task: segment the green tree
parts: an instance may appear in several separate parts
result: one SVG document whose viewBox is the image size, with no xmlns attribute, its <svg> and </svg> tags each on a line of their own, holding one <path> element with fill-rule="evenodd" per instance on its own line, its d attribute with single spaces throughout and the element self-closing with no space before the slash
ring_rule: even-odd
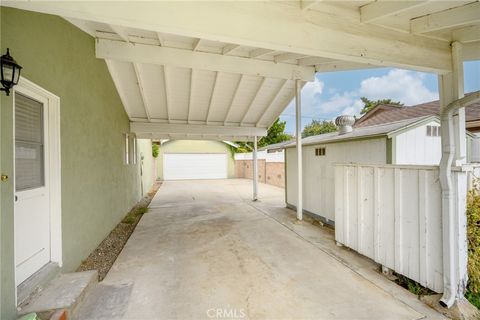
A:
<svg viewBox="0 0 480 320">
<path fill-rule="evenodd" d="M 267 135 L 259 140 L 258 145 L 261 147 L 273 144 L 279 143 L 290 140 L 292 137 L 288 134 L 285 133 L 286 122 L 284 121 L 280 121 L 280 119 L 277 119 L 268 130 Z"/>
<path fill-rule="evenodd" d="M 292 136 L 284 132 L 285 131 L 286 123 L 285 121 L 281 121 L 278 118 L 267 131 L 267 136 L 263 137 L 258 140 L 258 147 L 263 147 L 272 144 L 274 144 L 290 140 Z M 253 142 L 235 142 L 240 146 L 235 152 L 240 153 L 251 152 L 253 149 Z"/>
<path fill-rule="evenodd" d="M 302 132 L 302 137 L 304 138 L 310 136 L 318 135 L 326 133 L 333 132 L 337 131 L 337 128 L 333 121 L 326 121 L 312 120 L 312 122 L 306 126 L 304 128 Z"/>
<path fill-rule="evenodd" d="M 157 158 L 159 154 L 159 148 L 158 144 L 154 143 L 153 145 L 152 143 L 152 154 L 153 158 Z"/>
<path fill-rule="evenodd" d="M 363 109 L 359 113 L 363 115 L 379 105 L 384 104 L 392 105 L 397 106 L 402 108 L 403 104 L 397 101 L 392 101 L 391 99 L 387 99 L 371 100 L 365 97 L 361 97 L 361 101 L 365 104 L 364 105 Z"/>
</svg>

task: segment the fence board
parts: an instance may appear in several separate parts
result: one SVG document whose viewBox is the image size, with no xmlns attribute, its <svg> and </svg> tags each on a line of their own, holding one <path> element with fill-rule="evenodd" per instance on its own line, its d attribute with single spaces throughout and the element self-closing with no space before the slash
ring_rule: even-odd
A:
<svg viewBox="0 0 480 320">
<path fill-rule="evenodd" d="M 382 165 L 380 166 L 349 164 L 335 166 L 335 201 L 336 241 L 349 247 L 385 266 L 416 281 L 437 292 L 443 292 L 443 280 L 441 212 L 441 191 L 438 175 L 438 167 Z"/>
</svg>

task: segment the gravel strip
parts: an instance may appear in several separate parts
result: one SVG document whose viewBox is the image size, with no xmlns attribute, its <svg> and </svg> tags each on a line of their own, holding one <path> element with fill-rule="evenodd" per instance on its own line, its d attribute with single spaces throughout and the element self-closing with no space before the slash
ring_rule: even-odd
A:
<svg viewBox="0 0 480 320">
<path fill-rule="evenodd" d="M 76 271 L 98 270 L 99 281 L 103 280 L 118 256 L 143 215 L 147 210 L 148 206 L 161 185 L 161 182 L 156 182 L 148 194 L 137 203 L 125 217 L 110 233 L 90 255 L 84 260 Z"/>
</svg>

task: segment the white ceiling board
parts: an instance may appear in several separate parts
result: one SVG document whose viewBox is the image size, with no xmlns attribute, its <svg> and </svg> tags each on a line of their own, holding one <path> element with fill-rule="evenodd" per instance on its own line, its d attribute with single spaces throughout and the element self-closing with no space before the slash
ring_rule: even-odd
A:
<svg viewBox="0 0 480 320">
<path fill-rule="evenodd" d="M 237 84 L 240 78 L 240 75 L 231 73 L 219 72 L 217 80 L 215 86 L 215 90 L 211 99 L 209 109 L 209 115 L 208 120 L 214 122 L 223 122 L 227 113 L 233 98 L 234 92 Z"/>
<path fill-rule="evenodd" d="M 408 68 L 425 71 L 446 72 L 451 71 L 451 53 L 448 44 L 406 32 L 397 32 L 369 24 L 361 24 L 358 8 L 347 14 L 340 9 L 328 11 L 303 10 L 299 7 L 287 6 L 271 1 L 205 2 L 122 2 L 89 2 L 27 2 L 3 1 L 1 5 L 59 15 L 64 17 L 96 21 L 120 26 L 222 42 L 328 58 L 363 63 L 370 63 L 384 66 Z M 316 6 L 333 6 L 320 3 Z M 356 14 L 358 19 L 351 19 Z"/>
<path fill-rule="evenodd" d="M 140 134 L 146 134 L 150 133 L 155 134 L 168 134 L 173 135 L 177 134 L 188 135 L 206 135 L 219 136 L 223 135 L 246 136 L 264 136 L 267 132 L 267 128 L 247 127 L 232 127 L 224 126 L 202 125 L 180 124 L 167 124 L 140 122 L 131 122 L 130 127 L 131 131 Z"/>
<path fill-rule="evenodd" d="M 131 118 L 146 118 L 147 116 L 138 84 L 136 80 L 136 76 L 133 64 L 127 62 L 109 61 L 108 63 L 108 67 L 118 91 L 121 92 L 121 97 L 128 115 Z"/>
<path fill-rule="evenodd" d="M 214 93 L 214 97 L 212 99 L 210 109 L 210 116 L 209 120 L 212 121 L 223 122 L 227 115 L 228 111 L 233 99 L 236 89 L 242 75 L 237 74 L 227 73 L 220 73 L 216 85 L 216 89 Z"/>
<path fill-rule="evenodd" d="M 227 129 L 253 125 L 264 128 L 270 125 L 294 98 L 294 79 L 313 80 L 315 70 L 320 72 L 356 69 L 377 66 L 387 66 L 442 73 L 452 71 L 450 39 L 459 39 L 468 42 L 464 47 L 464 59 L 471 59 L 478 56 L 478 17 L 468 12 L 461 16 L 449 14 L 471 1 L 428 1 L 410 8 L 402 2 L 395 4 L 390 1 L 305 1 L 172 2 L 107 2 L 19 2 L 1 1 L 3 5 L 60 15 L 97 38 L 97 57 L 115 61 L 106 62 L 130 119 L 137 121 L 148 119 L 158 125 L 163 123 L 224 125 Z M 423 34 L 411 34 L 411 24 L 419 31 L 418 21 L 427 21 L 422 30 L 429 30 L 431 17 L 440 17 L 437 12 L 443 12 L 436 24 L 443 23 L 442 30 Z M 361 20 L 361 6 L 371 6 L 369 23 Z M 447 22 L 454 26 L 448 29 Z M 232 136 L 232 131 L 223 134 Z"/>
<path fill-rule="evenodd" d="M 212 71 L 201 70 L 193 69 L 192 88 L 190 105 L 190 109 L 189 120 L 195 120 L 204 121 L 206 120 L 212 94 L 215 82 L 216 72 Z"/>
<path fill-rule="evenodd" d="M 410 31 L 413 33 L 419 34 L 432 32 L 440 30 L 445 30 L 467 26 L 480 23 L 480 2 L 474 2 L 466 5 L 453 7 L 443 11 L 432 13 L 428 15 L 415 18 L 411 20 L 410 27 Z"/>
<path fill-rule="evenodd" d="M 411 31 L 410 30 L 410 23 L 412 19 L 419 17 L 425 16 L 432 13 L 447 10 L 454 7 L 461 6 L 472 1 L 428 1 L 423 4 L 409 9 L 395 15 L 376 20 L 372 23 L 382 26 L 407 32 Z"/>
<path fill-rule="evenodd" d="M 195 52 L 187 50 L 149 45 L 137 44 L 133 46 L 125 42 L 100 39 L 96 43 L 96 57 L 105 59 L 154 64 L 226 72 L 245 74 L 285 79 L 292 79 L 296 77 L 306 81 L 311 81 L 314 77 L 314 68 L 306 66 L 299 66 L 283 63 L 277 63 L 255 59 L 250 59 L 232 56 L 201 52 Z"/>
<path fill-rule="evenodd" d="M 166 100 L 164 76 L 163 75 L 163 67 L 154 65 L 138 64 L 137 67 L 142 78 L 142 84 L 145 97 L 145 103 L 148 105 L 150 117 L 157 119 L 168 119 Z"/>
<path fill-rule="evenodd" d="M 225 120 L 227 122 L 231 122 L 240 123 L 243 117 L 254 98 L 258 90 L 262 83 L 263 78 L 259 77 L 249 76 L 243 76 L 240 84 L 234 98 L 228 115 Z"/>
<path fill-rule="evenodd" d="M 428 2 L 424 0 L 422 1 L 378 1 L 371 3 L 365 5 L 360 7 L 360 17 L 362 22 L 366 23 L 370 23 L 383 18 L 383 19 L 391 17 L 424 5 Z"/>
<path fill-rule="evenodd" d="M 169 66 L 165 69 L 165 73 L 167 81 L 168 112 L 169 119 L 176 120 L 183 120 L 188 118 L 189 97 L 191 73 L 191 69 Z"/>
<path fill-rule="evenodd" d="M 257 122 L 257 126 L 263 127 L 264 126 L 270 126 L 276 119 L 276 115 L 281 113 L 285 108 L 292 100 L 295 94 L 295 82 L 288 79 L 283 85 L 277 95 L 267 108 L 264 111 L 264 112 Z"/>
<path fill-rule="evenodd" d="M 266 79 L 262 86 L 262 90 L 258 93 L 249 110 L 242 120 L 243 123 L 256 124 L 256 123 L 269 105 L 271 104 L 273 100 L 277 95 L 284 84 L 284 80 L 278 79 Z"/>
</svg>

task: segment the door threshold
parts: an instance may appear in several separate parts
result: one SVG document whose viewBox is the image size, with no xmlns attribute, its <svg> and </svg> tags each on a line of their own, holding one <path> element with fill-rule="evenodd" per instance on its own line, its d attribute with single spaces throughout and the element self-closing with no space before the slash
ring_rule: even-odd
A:
<svg viewBox="0 0 480 320">
<path fill-rule="evenodd" d="M 60 271 L 60 268 L 56 262 L 49 262 L 36 272 L 20 284 L 17 287 L 17 306 L 21 305 L 26 301 L 40 289 L 50 282 Z"/>
</svg>

